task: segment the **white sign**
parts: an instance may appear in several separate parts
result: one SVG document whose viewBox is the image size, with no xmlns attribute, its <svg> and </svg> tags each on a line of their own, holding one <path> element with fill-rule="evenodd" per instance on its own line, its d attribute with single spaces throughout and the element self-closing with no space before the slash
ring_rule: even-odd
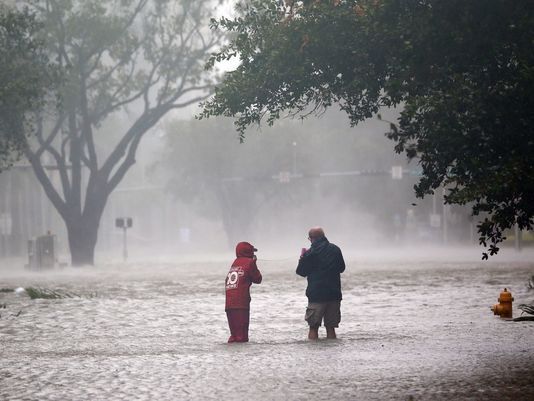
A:
<svg viewBox="0 0 534 401">
<path fill-rule="evenodd" d="M 393 166 L 391 171 L 392 177 L 392 179 L 396 179 L 398 180 L 402 179 L 403 171 L 402 166 Z"/>
</svg>

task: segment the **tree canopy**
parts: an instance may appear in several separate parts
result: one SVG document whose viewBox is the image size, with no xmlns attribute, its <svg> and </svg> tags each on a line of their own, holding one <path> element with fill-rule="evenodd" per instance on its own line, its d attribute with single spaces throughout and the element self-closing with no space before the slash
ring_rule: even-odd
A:
<svg viewBox="0 0 534 401">
<path fill-rule="evenodd" d="M 534 222 L 534 99 L 534 6 L 531 2 L 439 0 L 365 0 L 267 1 L 253 0 L 239 3 L 237 18 L 213 21 L 213 27 L 221 27 L 234 35 L 230 43 L 210 60 L 210 64 L 237 57 L 241 63 L 235 70 L 228 72 L 212 99 L 205 103 L 201 118 L 216 115 L 235 116 L 237 128 L 243 139 L 247 126 L 265 121 L 269 124 L 286 114 L 302 117 L 320 113 L 326 108 L 337 105 L 348 114 L 351 125 L 378 114 L 381 107 L 402 106 L 400 117 L 391 123 L 387 136 L 396 142 L 395 150 L 417 160 L 422 168 L 422 177 L 415 187 L 416 195 L 423 197 L 441 186 L 447 189 L 446 203 L 470 204 L 475 215 L 482 214 L 485 218 L 479 225 L 480 243 L 489 248 L 489 255 L 498 252 L 504 230 L 516 224 L 522 229 L 531 229 Z"/>
<path fill-rule="evenodd" d="M 52 81 L 52 71 L 50 67 L 43 42 L 37 34 L 41 26 L 33 14 L 26 9 L 18 10 L 0 4 L 0 171 L 8 166 L 19 158 L 24 150 L 27 142 L 27 137 L 32 131 L 32 127 L 29 113 L 42 105 Z"/>
</svg>

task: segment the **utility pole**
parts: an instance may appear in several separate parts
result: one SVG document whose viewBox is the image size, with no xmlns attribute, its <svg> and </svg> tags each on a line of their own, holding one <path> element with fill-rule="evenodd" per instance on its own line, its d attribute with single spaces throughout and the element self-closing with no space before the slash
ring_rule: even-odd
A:
<svg viewBox="0 0 534 401">
<path fill-rule="evenodd" d="M 125 218 L 116 218 L 115 220 L 115 224 L 117 228 L 122 228 L 123 232 L 123 261 L 126 262 L 128 257 L 127 242 L 127 229 L 132 227 L 132 218 L 128 217 L 123 217 Z"/>
</svg>

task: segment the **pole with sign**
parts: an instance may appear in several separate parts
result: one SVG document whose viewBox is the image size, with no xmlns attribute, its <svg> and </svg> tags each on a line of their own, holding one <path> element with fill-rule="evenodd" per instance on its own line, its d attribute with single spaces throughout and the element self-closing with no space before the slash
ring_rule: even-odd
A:
<svg viewBox="0 0 534 401">
<path fill-rule="evenodd" d="M 123 218 L 116 218 L 115 220 L 115 224 L 117 228 L 122 228 L 123 230 L 123 261 L 126 261 L 128 257 L 127 242 L 127 229 L 132 227 L 133 222 L 131 217 L 125 217 Z"/>
</svg>

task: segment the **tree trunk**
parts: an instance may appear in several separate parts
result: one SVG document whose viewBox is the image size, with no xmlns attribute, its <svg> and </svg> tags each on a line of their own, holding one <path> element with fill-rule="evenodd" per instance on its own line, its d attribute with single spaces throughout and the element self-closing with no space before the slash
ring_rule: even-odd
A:
<svg viewBox="0 0 534 401">
<path fill-rule="evenodd" d="M 99 219 L 82 218 L 77 221 L 71 222 L 67 222 L 68 239 L 71 256 L 71 264 L 76 267 L 86 265 L 94 265 L 94 252 L 97 240 L 97 236 L 99 224 Z"/>
<path fill-rule="evenodd" d="M 90 178 L 88 186 L 88 192 L 85 209 L 81 215 L 75 213 L 71 214 L 66 222 L 67 227 L 72 266 L 94 265 L 94 252 L 97 242 L 99 225 L 110 192 L 105 187 L 102 181 L 94 180 Z"/>
</svg>

